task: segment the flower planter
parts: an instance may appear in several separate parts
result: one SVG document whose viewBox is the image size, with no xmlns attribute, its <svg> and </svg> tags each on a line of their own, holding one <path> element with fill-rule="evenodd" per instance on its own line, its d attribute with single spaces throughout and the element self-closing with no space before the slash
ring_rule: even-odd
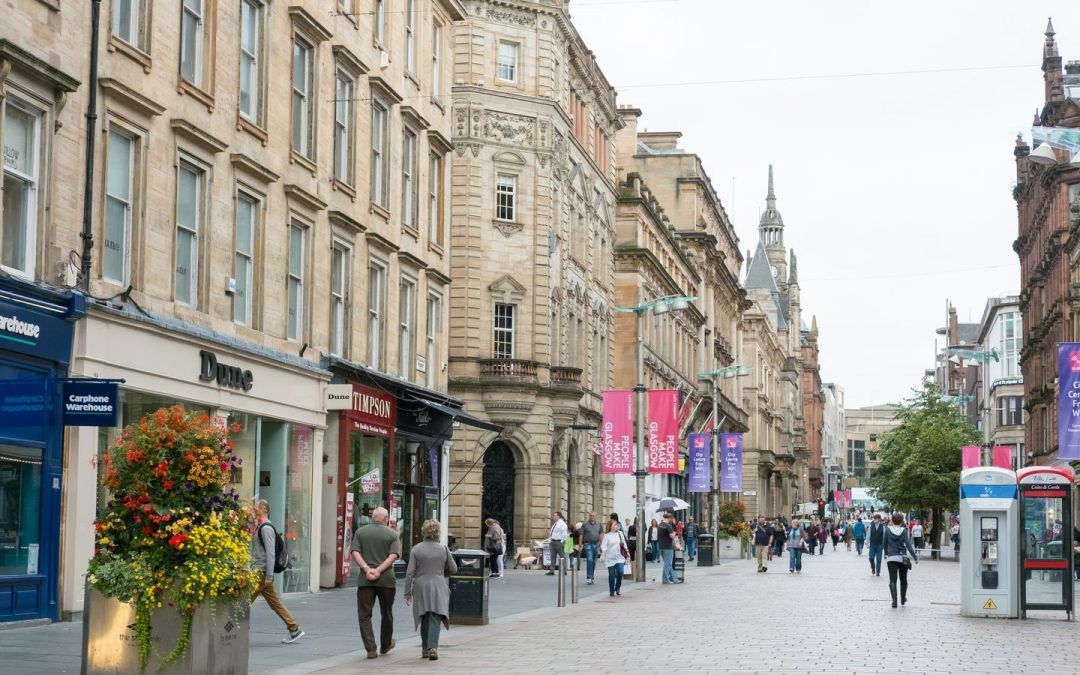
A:
<svg viewBox="0 0 1080 675">
<path fill-rule="evenodd" d="M 725 539 L 717 539 L 715 543 L 715 556 L 720 559 L 737 559 L 741 557 L 740 543 L 738 539 L 734 538 L 729 538 Z"/>
<path fill-rule="evenodd" d="M 228 603 L 219 603 L 215 609 L 205 603 L 197 609 L 192 623 L 190 647 L 183 656 L 163 669 L 158 671 L 160 659 L 172 649 L 180 635 L 182 620 L 174 608 L 166 606 L 154 611 L 151 618 L 153 647 L 145 672 L 166 675 L 241 675 L 248 672 L 249 639 L 249 606 L 241 601 L 239 611 L 231 611 Z M 86 637 L 84 659 L 84 672 L 90 675 L 126 675 L 139 672 L 139 650 L 134 630 L 135 606 L 103 595 L 92 588 L 88 593 L 84 617 Z"/>
</svg>

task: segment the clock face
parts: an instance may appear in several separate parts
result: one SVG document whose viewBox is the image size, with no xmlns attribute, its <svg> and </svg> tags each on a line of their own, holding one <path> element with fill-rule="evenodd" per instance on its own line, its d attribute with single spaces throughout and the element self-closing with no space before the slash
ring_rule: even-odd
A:
<svg viewBox="0 0 1080 675">
<path fill-rule="evenodd" d="M 774 266 L 770 266 L 771 272 L 773 277 L 776 278 L 778 274 L 778 270 L 776 266 L 772 265 Z"/>
</svg>

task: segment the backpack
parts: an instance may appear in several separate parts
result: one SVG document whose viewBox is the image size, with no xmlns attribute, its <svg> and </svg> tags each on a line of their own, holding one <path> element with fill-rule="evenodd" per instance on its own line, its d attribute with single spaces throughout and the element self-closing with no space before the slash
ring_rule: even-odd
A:
<svg viewBox="0 0 1080 675">
<path fill-rule="evenodd" d="M 286 543 L 282 536 L 271 523 L 267 521 L 260 525 L 256 534 L 259 538 L 260 543 L 262 543 L 261 530 L 264 527 L 269 526 L 274 533 L 274 539 L 275 545 L 273 570 L 275 574 L 282 572 L 290 567 L 288 556 Z"/>
</svg>

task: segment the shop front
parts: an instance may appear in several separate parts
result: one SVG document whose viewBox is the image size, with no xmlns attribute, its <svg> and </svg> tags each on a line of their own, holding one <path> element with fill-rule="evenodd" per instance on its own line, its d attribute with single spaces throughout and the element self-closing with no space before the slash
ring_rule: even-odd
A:
<svg viewBox="0 0 1080 675">
<path fill-rule="evenodd" d="M 159 408 L 174 406 L 207 414 L 215 423 L 233 430 L 230 439 L 241 463 L 232 470 L 230 487 L 246 502 L 264 498 L 270 503 L 270 519 L 287 542 L 290 566 L 274 580 L 282 592 L 311 591 L 318 589 L 319 523 L 321 493 L 313 489 L 322 474 L 322 453 L 325 419 L 322 393 L 330 375 L 311 362 L 194 328 L 188 324 L 161 317 L 149 318 L 93 305 L 76 339 L 74 363 L 81 373 L 126 380 L 120 392 L 120 417 L 117 428 L 71 431 L 77 451 L 68 464 L 79 469 L 78 485 L 66 495 L 64 598 L 65 611 L 77 611 L 81 606 L 83 573 L 93 550 L 92 524 L 95 512 L 109 497 L 101 487 L 93 460 L 124 427 Z"/>
<path fill-rule="evenodd" d="M 63 431 L 59 401 L 63 378 L 67 377 L 74 325 L 84 312 L 84 297 L 78 294 L 0 278 L 0 622 L 48 618 L 57 619 L 58 571 L 61 496 L 63 488 Z"/>
<path fill-rule="evenodd" d="M 466 415 L 458 402 L 441 393 L 337 360 L 329 364 L 335 383 L 327 387 L 326 402 L 328 413 L 328 437 L 338 439 L 337 453 L 328 448 L 331 466 L 336 462 L 336 472 L 327 474 L 323 502 L 324 559 L 333 559 L 335 568 L 322 567 L 323 586 L 355 584 L 356 570 L 349 562 L 348 551 L 354 529 L 368 523 L 374 509 L 383 506 L 390 512 L 390 526 L 398 531 L 402 541 L 403 559 L 407 561 L 412 546 L 421 541 L 421 526 L 428 518 L 442 522 L 445 538 L 446 526 L 445 496 L 447 475 L 446 460 L 456 424 L 466 424 L 500 432 L 502 428 Z M 336 521 L 336 529 L 330 532 L 327 523 Z M 329 510 L 336 502 L 336 514 Z"/>
</svg>

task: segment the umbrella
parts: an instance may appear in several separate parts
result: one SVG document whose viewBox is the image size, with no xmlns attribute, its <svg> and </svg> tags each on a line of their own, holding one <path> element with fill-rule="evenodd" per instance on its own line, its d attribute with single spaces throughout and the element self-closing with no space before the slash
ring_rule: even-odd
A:
<svg viewBox="0 0 1080 675">
<path fill-rule="evenodd" d="M 689 504 L 681 499 L 670 497 L 665 497 L 651 504 L 651 508 L 656 511 L 669 511 L 684 510 L 689 508 Z"/>
</svg>

